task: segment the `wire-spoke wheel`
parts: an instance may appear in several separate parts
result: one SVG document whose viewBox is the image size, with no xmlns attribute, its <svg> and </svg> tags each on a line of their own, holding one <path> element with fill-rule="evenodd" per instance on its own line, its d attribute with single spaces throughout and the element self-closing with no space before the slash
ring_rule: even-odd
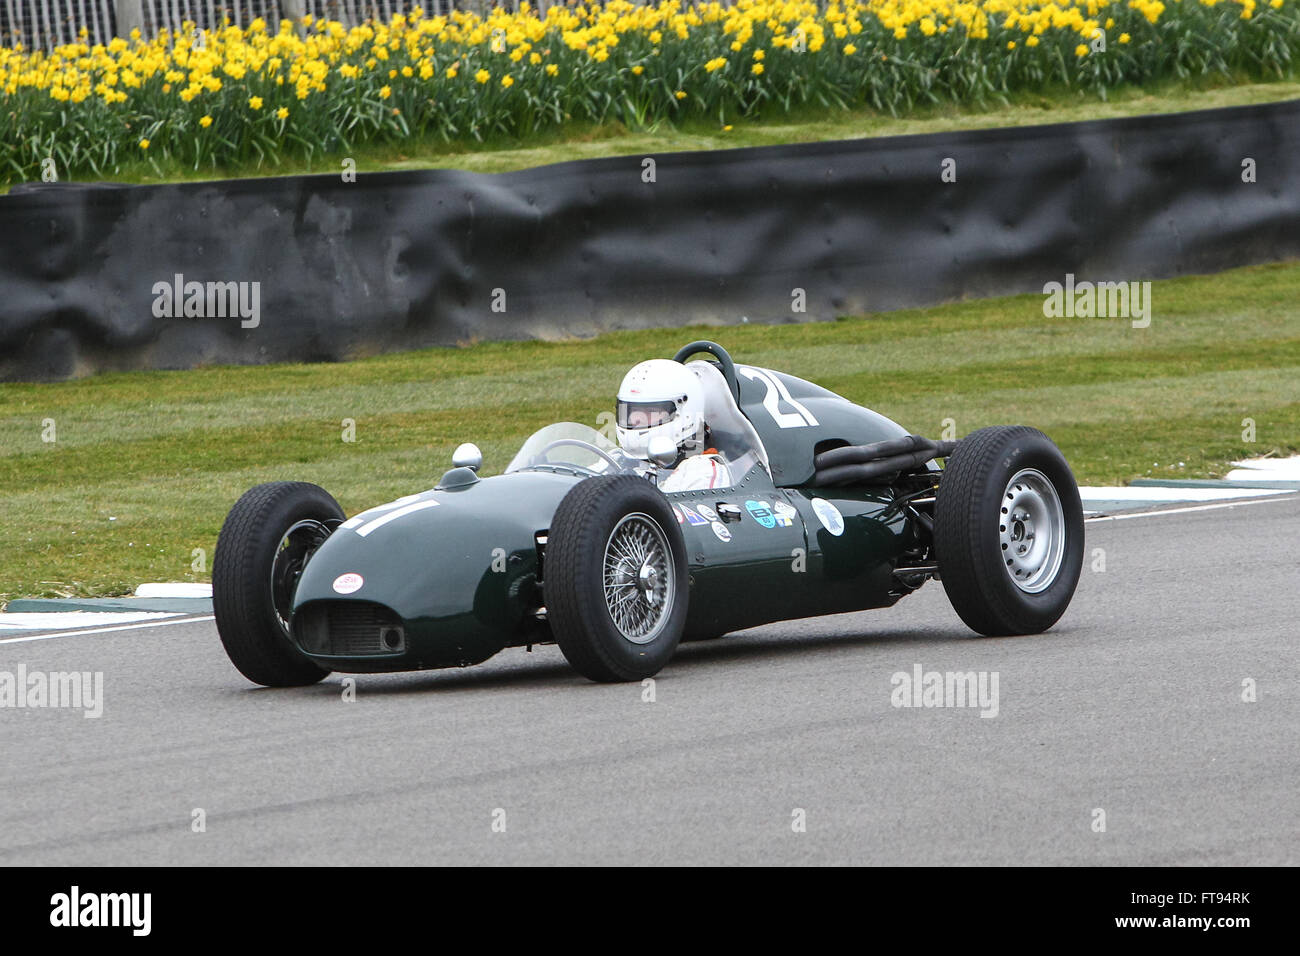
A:
<svg viewBox="0 0 1300 956">
<path fill-rule="evenodd" d="M 548 622 L 565 657 L 583 675 L 598 681 L 638 680 L 655 674 L 667 663 L 681 638 L 687 612 L 686 561 L 681 532 L 666 498 L 652 485 L 640 477 L 622 475 L 591 478 L 576 485 L 559 504 L 548 533 L 544 588 Z"/>
<path fill-rule="evenodd" d="M 984 635 L 1032 634 L 1051 628 L 1069 606 L 1081 571 L 1084 544 L 1084 527 L 1080 495 L 1069 466 L 1055 445 L 1041 431 L 1023 426 L 996 426 L 978 430 L 959 442 L 940 479 L 935 508 L 934 545 L 942 583 L 956 612 L 969 627 Z"/>
<path fill-rule="evenodd" d="M 669 560 L 669 550 L 663 531 L 653 519 L 641 512 L 623 517 L 611 533 L 605 548 L 604 573 L 605 597 L 611 619 L 624 637 L 636 645 L 652 642 L 662 628 L 675 591 L 674 571 Z"/>
</svg>

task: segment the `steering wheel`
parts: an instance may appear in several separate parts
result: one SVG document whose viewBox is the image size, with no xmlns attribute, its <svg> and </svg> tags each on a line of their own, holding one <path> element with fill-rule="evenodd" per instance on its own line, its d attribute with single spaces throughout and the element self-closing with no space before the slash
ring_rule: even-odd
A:
<svg viewBox="0 0 1300 956">
<path fill-rule="evenodd" d="M 723 376 L 738 406 L 740 402 L 740 389 L 734 361 L 726 350 L 719 344 L 706 340 L 698 340 L 683 347 L 674 355 L 673 360 L 685 364 L 687 359 L 701 352 L 707 353 L 715 357 L 719 362 Z"/>
<path fill-rule="evenodd" d="M 570 445 L 579 447 L 594 453 L 605 460 L 616 472 L 622 470 L 622 466 L 608 453 L 592 443 L 583 440 L 572 438 L 560 438 L 549 443 L 530 459 L 529 465 L 551 464 L 544 459 L 550 450 L 560 446 Z M 596 473 L 593 469 L 566 461 L 565 465 Z"/>
</svg>

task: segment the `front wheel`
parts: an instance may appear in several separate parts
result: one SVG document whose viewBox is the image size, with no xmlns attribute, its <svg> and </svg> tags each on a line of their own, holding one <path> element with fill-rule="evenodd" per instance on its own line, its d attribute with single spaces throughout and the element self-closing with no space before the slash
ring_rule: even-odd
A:
<svg viewBox="0 0 1300 956">
<path fill-rule="evenodd" d="M 1069 606 L 1080 574 L 1084 548 L 1083 514 L 1077 485 L 1066 460 L 1052 441 L 1039 430 L 1023 426 L 993 426 L 976 431 L 959 442 L 942 475 L 935 505 L 934 544 L 942 583 L 956 612 L 969 627 L 986 636 L 1041 633 L 1051 627 Z"/>
<path fill-rule="evenodd" d="M 213 607 L 219 636 L 232 663 L 249 681 L 269 687 L 305 686 L 321 681 L 328 673 L 294 648 L 289 640 L 290 612 L 298 580 L 308 560 L 345 516 L 332 495 L 316 485 L 299 482 L 275 482 L 255 486 L 241 497 L 230 512 L 220 532 L 213 564 Z"/>
<path fill-rule="evenodd" d="M 665 496 L 647 481 L 633 475 L 592 477 L 575 486 L 559 504 L 548 533 L 544 585 L 547 613 L 556 640 L 569 663 L 582 675 L 599 682 L 636 681 L 655 675 L 669 661 L 681 638 L 688 608 L 687 562 L 681 531 Z"/>
</svg>

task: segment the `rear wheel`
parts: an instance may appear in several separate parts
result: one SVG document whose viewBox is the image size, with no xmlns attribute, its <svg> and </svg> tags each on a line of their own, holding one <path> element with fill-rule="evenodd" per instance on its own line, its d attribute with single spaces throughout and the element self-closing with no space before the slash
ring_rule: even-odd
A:
<svg viewBox="0 0 1300 956">
<path fill-rule="evenodd" d="M 654 675 L 668 662 L 682 637 L 688 602 L 685 548 L 679 527 L 665 497 L 645 479 L 624 475 L 591 478 L 574 487 L 558 505 L 548 536 L 544 583 L 547 613 L 556 640 L 569 663 L 588 679 L 605 682 L 639 680 Z"/>
<path fill-rule="evenodd" d="M 934 542 L 942 583 L 956 612 L 971 629 L 988 636 L 1039 633 L 1051 627 L 1067 609 L 1079 579 L 1084 548 L 1082 507 L 1076 482 L 1061 452 L 1041 431 L 1023 426 L 995 426 L 976 431 L 961 441 L 948 461 L 939 485 L 935 509 Z"/>
<path fill-rule="evenodd" d="M 243 495 L 229 513 L 219 535 L 213 566 L 213 607 L 220 638 L 233 665 L 252 682 L 272 687 L 303 686 L 318 682 L 329 674 L 294 648 L 288 638 L 292 603 L 298 580 L 308 560 L 345 516 L 333 497 L 316 485 L 298 482 L 275 482 L 255 486 Z"/>
</svg>

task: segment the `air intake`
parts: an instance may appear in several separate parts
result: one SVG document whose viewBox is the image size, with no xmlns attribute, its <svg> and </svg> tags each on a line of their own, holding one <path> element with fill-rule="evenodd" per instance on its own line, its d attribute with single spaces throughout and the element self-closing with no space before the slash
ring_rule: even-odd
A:
<svg viewBox="0 0 1300 956">
<path fill-rule="evenodd" d="M 351 657 L 386 656 L 404 653 L 406 649 L 404 626 L 399 616 L 383 605 L 359 601 L 329 601 L 310 604 L 294 617 L 295 636 L 300 647 L 309 654 L 321 656 Z"/>
</svg>

